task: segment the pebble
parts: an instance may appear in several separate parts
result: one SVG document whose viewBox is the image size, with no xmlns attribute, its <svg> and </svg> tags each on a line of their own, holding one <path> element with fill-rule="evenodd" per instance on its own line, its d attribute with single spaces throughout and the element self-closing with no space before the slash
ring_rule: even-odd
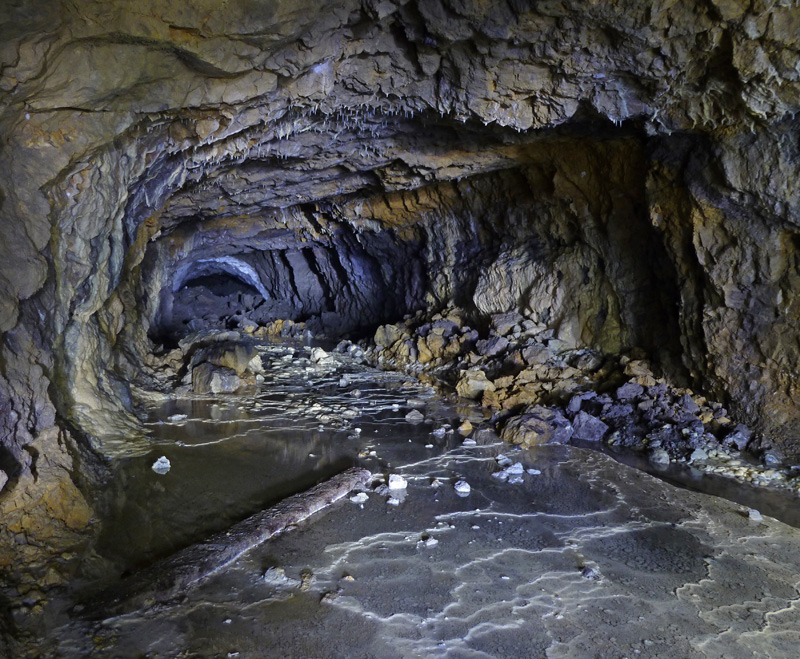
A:
<svg viewBox="0 0 800 659">
<path fill-rule="evenodd" d="M 407 413 L 405 417 L 407 422 L 415 424 L 420 423 L 424 421 L 424 415 L 418 410 L 414 409 Z"/>
<path fill-rule="evenodd" d="M 596 580 L 600 579 L 601 575 L 598 569 L 592 566 L 584 566 L 581 571 L 581 576 L 587 579 Z"/>
<path fill-rule="evenodd" d="M 273 567 L 266 570 L 263 576 L 263 581 L 274 584 L 283 584 L 290 583 L 293 581 L 287 577 L 283 568 L 277 567 Z"/>
<path fill-rule="evenodd" d="M 692 463 L 698 461 L 706 460 L 708 458 L 708 454 L 705 450 L 701 449 L 695 449 L 691 454 L 689 458 L 689 462 Z"/>
<path fill-rule="evenodd" d="M 763 521 L 763 517 L 759 511 L 754 509 L 748 509 L 748 517 L 751 521 L 758 522 Z"/>
<path fill-rule="evenodd" d="M 473 447 L 477 445 L 477 443 L 474 439 L 468 438 L 469 439 L 465 439 L 462 443 L 462 446 L 469 447 Z"/>
<path fill-rule="evenodd" d="M 442 427 L 438 427 L 432 431 L 434 436 L 438 438 L 442 438 L 445 436 L 446 432 L 446 428 Z"/>
<path fill-rule="evenodd" d="M 434 448 L 434 445 L 432 444 L 426 444 L 425 447 L 426 449 L 430 449 Z"/>
<path fill-rule="evenodd" d="M 470 493 L 471 489 L 470 485 L 464 480 L 460 480 L 455 483 L 454 489 L 457 493 L 461 495 L 466 495 Z"/>
<path fill-rule="evenodd" d="M 510 474 L 520 474 L 524 473 L 524 468 L 521 462 L 517 462 L 507 467 L 506 466 L 506 471 Z"/>
<path fill-rule="evenodd" d="M 407 480 L 399 474 L 390 474 L 388 481 L 388 486 L 390 490 L 402 490 L 407 488 Z"/>
<path fill-rule="evenodd" d="M 185 414 L 175 414 L 168 417 L 167 420 L 172 423 L 176 423 L 187 419 L 189 415 Z"/>
<path fill-rule="evenodd" d="M 541 475 L 541 470 L 533 468 L 529 468 L 526 470 L 528 474 L 533 475 Z"/>
<path fill-rule="evenodd" d="M 395 506 L 399 506 L 400 502 L 400 499 L 394 497 L 391 497 L 387 500 L 387 504 L 390 505 Z"/>
<path fill-rule="evenodd" d="M 152 470 L 156 473 L 160 475 L 164 475 L 169 472 L 171 468 L 171 464 L 169 460 L 166 456 L 161 456 L 154 462 L 152 466 Z"/>
<path fill-rule="evenodd" d="M 350 497 L 350 501 L 356 504 L 364 504 L 369 498 L 367 494 L 362 492 Z"/>
<path fill-rule="evenodd" d="M 499 454 L 496 458 L 497 463 L 502 467 L 505 467 L 512 464 L 512 460 L 503 454 Z"/>
</svg>

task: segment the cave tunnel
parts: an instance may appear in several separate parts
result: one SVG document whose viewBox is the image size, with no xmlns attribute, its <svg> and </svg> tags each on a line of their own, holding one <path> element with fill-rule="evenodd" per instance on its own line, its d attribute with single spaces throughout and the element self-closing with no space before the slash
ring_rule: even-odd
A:
<svg viewBox="0 0 800 659">
<path fill-rule="evenodd" d="M 154 422 L 145 410 L 177 392 L 209 395 L 261 386 L 268 377 L 247 341 L 289 339 L 340 347 L 378 367 L 403 371 L 475 403 L 505 441 L 540 425 L 550 439 L 583 422 L 618 444 L 646 435 L 640 448 L 651 457 L 684 450 L 683 463 L 717 449 L 740 448 L 791 485 L 800 453 L 800 301 L 800 194 L 796 183 L 800 149 L 799 11 L 795 2 L 619 3 L 356 0 L 279 2 L 173 3 L 145 0 L 131 13 L 126 2 L 11 1 L 0 26 L 0 511 L 9 524 L 0 533 L 0 565 L 39 565 L 35 549 L 63 555 L 89 525 L 92 509 L 82 492 L 107 477 L 108 463 L 151 452 Z M 317 352 L 305 374 L 329 362 Z M 197 402 L 223 417 L 225 405 Z"/>
</svg>

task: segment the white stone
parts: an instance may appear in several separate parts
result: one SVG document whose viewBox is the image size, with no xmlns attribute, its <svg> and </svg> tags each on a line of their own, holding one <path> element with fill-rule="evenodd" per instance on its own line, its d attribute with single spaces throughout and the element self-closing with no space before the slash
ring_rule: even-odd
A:
<svg viewBox="0 0 800 659">
<path fill-rule="evenodd" d="M 323 349 L 319 347 L 316 347 L 311 350 L 311 361 L 315 363 L 322 363 L 330 360 L 329 354 Z"/>
<path fill-rule="evenodd" d="M 524 473 L 524 468 L 521 462 L 517 462 L 508 466 L 506 469 L 509 474 L 520 474 Z"/>
<path fill-rule="evenodd" d="M 534 468 L 530 468 L 526 470 L 528 474 L 533 475 L 541 475 L 542 471 Z"/>
<path fill-rule="evenodd" d="M 184 420 L 188 418 L 188 414 L 175 414 L 168 417 L 167 420 L 172 423 L 176 423 Z"/>
<path fill-rule="evenodd" d="M 392 474 L 389 476 L 388 485 L 390 490 L 402 490 L 407 488 L 407 480 L 398 474 Z"/>
<path fill-rule="evenodd" d="M 461 495 L 466 495 L 470 493 L 471 489 L 470 485 L 464 480 L 459 480 L 461 481 L 456 482 L 454 487 L 456 492 Z"/>
<path fill-rule="evenodd" d="M 171 463 L 165 456 L 161 456 L 154 462 L 152 466 L 152 470 L 159 475 L 163 475 L 170 471 L 171 467 Z"/>
<path fill-rule="evenodd" d="M 512 464 L 512 460 L 503 454 L 499 454 L 496 458 L 497 463 L 502 467 L 505 467 Z"/>
<path fill-rule="evenodd" d="M 400 502 L 400 499 L 393 497 L 392 497 L 387 500 L 387 504 L 390 505 L 395 506 L 399 506 Z"/>
<path fill-rule="evenodd" d="M 469 439 L 465 439 L 462 443 L 462 446 L 469 447 L 473 447 L 477 445 L 477 443 L 474 439 L 468 438 Z"/>
<path fill-rule="evenodd" d="M 748 516 L 751 521 L 759 522 L 764 520 L 759 510 L 751 509 L 748 512 Z"/>
<path fill-rule="evenodd" d="M 369 499 L 368 494 L 364 493 L 365 492 L 361 492 L 349 498 L 351 499 L 349 500 L 355 504 L 364 504 Z"/>
</svg>

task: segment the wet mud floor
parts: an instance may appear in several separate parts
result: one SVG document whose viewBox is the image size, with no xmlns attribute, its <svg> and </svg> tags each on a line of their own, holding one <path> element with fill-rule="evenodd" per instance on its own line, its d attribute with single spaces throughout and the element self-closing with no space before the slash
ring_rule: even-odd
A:
<svg viewBox="0 0 800 659">
<path fill-rule="evenodd" d="M 151 410 L 152 453 L 120 461 L 106 496 L 104 529 L 77 589 L 85 594 L 91 578 L 111 581 L 357 463 L 380 475 L 401 474 L 409 483 L 404 495 L 370 492 L 362 504 L 345 499 L 253 551 L 170 606 L 155 606 L 101 620 L 87 620 L 67 602 L 51 618 L 36 650 L 42 656 L 85 657 L 516 657 L 797 657 L 800 644 L 800 531 L 772 518 L 752 519 L 744 505 L 674 486 L 595 451 L 564 445 L 517 451 L 480 432 L 473 447 L 442 427 L 469 413 L 478 427 L 480 410 L 457 408 L 401 375 L 374 371 L 337 354 L 329 363 L 313 364 L 304 346 L 265 346 L 266 380 L 255 395 L 211 399 L 181 398 Z M 162 454 L 172 463 L 167 474 L 155 474 L 150 465 Z M 426 421 L 414 424 L 405 419 L 411 409 L 423 411 Z M 455 491 L 459 480 L 471 485 L 468 495 Z M 505 481 L 493 475 L 507 467 Z"/>
</svg>

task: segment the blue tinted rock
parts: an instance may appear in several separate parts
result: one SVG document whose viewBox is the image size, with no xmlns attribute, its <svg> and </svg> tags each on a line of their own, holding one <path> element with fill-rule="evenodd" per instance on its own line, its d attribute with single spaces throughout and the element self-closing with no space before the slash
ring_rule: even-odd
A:
<svg viewBox="0 0 800 659">
<path fill-rule="evenodd" d="M 487 339 L 478 341 L 476 345 L 479 354 L 486 356 L 495 356 L 505 351 L 508 347 L 509 341 L 503 337 L 495 336 Z"/>
<path fill-rule="evenodd" d="M 733 431 L 723 438 L 723 446 L 728 447 L 734 447 L 739 451 L 744 450 L 750 441 L 752 435 L 750 430 L 745 426 L 740 424 L 735 427 Z"/>
<path fill-rule="evenodd" d="M 573 423 L 573 438 L 588 441 L 592 441 L 596 442 L 602 440 L 609 428 L 603 421 L 592 415 L 582 411 L 575 416 Z"/>
<path fill-rule="evenodd" d="M 618 400 L 623 401 L 634 399 L 642 395 L 645 389 L 640 385 L 633 382 L 629 382 L 619 387 L 616 391 L 616 396 Z"/>
</svg>

